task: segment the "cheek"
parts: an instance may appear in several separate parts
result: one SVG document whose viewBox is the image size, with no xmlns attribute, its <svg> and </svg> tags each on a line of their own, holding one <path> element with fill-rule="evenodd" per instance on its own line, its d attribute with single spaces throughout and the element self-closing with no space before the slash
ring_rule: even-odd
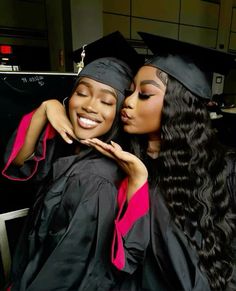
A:
<svg viewBox="0 0 236 291">
<path fill-rule="evenodd" d="M 144 130 L 145 131 L 149 132 L 155 131 L 159 131 L 161 124 L 161 116 L 162 106 L 163 102 L 148 102 L 145 104 L 146 105 L 141 107 L 139 112 L 140 112 L 139 116 L 141 117 L 140 120 L 140 125 Z"/>
<path fill-rule="evenodd" d="M 105 121 L 106 126 L 110 128 L 111 128 L 112 124 L 113 124 L 116 114 L 116 108 L 114 107 L 115 108 L 111 108 L 108 110 L 104 111 L 103 116 L 103 117 Z"/>
<path fill-rule="evenodd" d="M 80 98 L 76 98 L 73 94 L 72 96 L 69 100 L 68 104 L 69 108 L 69 110 L 72 110 L 76 108 L 80 105 Z"/>
<path fill-rule="evenodd" d="M 68 104 L 68 111 L 70 119 L 72 122 L 73 124 L 73 120 L 76 118 L 76 109 L 77 109 L 79 105 L 77 100 L 76 99 L 78 98 L 73 98 L 73 96 L 72 96 L 69 101 Z"/>
</svg>

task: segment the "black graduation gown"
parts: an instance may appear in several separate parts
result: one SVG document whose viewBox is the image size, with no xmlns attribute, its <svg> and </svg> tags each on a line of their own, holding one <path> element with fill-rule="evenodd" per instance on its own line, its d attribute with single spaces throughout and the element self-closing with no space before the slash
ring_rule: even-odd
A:
<svg viewBox="0 0 236 291">
<path fill-rule="evenodd" d="M 3 175 L 14 180 L 27 180 L 35 175 L 37 181 L 41 181 L 40 190 L 35 203 L 30 212 L 22 239 L 17 248 L 13 266 L 12 291 L 73 290 L 109 290 L 119 282 L 120 278 L 111 262 L 123 273 L 132 273 L 143 259 L 149 240 L 148 234 L 144 236 L 137 242 L 136 234 L 145 232 L 149 224 L 148 215 L 148 198 L 147 183 L 137 191 L 127 207 L 126 202 L 127 179 L 120 183 L 123 176 L 114 162 L 102 156 L 88 155 L 81 159 L 74 155 L 58 158 L 53 162 L 55 155 L 55 133 L 51 127 L 47 126 L 32 159 L 26 162 L 21 169 L 12 166 L 11 162 L 23 143 L 25 133 L 33 114 L 28 114 L 21 122 L 16 134 L 12 141 L 12 148 L 9 144 L 10 153 L 3 171 Z M 120 185 L 120 189 L 117 200 L 117 192 Z"/>
<path fill-rule="evenodd" d="M 150 241 L 143 264 L 139 267 L 135 273 L 124 280 L 117 290 L 143 291 L 210 291 L 210 287 L 207 278 L 200 270 L 198 266 L 198 256 L 195 250 L 189 244 L 184 234 L 176 225 L 173 221 L 164 200 L 163 196 L 158 187 L 149 185 L 150 199 L 150 215 L 151 219 L 150 226 Z M 236 208 L 236 161 L 235 157 L 229 157 L 227 165 L 227 186 L 233 204 Z M 227 290 L 236 290 L 235 279 Z M 156 165 L 149 159 L 149 167 L 155 169 Z M 200 235 L 196 234 L 196 240 L 200 240 Z M 235 271 L 233 277 L 236 278 Z"/>
<path fill-rule="evenodd" d="M 151 235 L 150 244 L 148 248 L 142 272 L 142 290 L 159 291 L 209 291 L 210 287 L 206 277 L 200 270 L 198 266 L 198 256 L 196 252 L 189 244 L 184 234 L 176 225 L 171 218 L 169 211 L 164 201 L 163 195 L 158 188 L 149 186 L 150 192 L 150 197 Z M 227 157 L 227 187 L 231 198 L 232 204 L 236 206 L 236 160 L 234 155 Z M 198 242 L 202 237 L 197 233 L 195 233 L 195 238 Z M 233 284 L 235 289 L 230 289 L 232 286 L 227 290 L 236 290 L 235 282 Z"/>
</svg>

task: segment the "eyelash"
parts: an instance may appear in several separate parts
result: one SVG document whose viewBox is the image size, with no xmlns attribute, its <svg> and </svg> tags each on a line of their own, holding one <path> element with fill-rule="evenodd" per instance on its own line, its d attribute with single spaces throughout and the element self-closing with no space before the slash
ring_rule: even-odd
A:
<svg viewBox="0 0 236 291">
<path fill-rule="evenodd" d="M 86 97 L 87 95 L 77 91 L 76 92 L 77 95 L 82 97 Z"/>
<path fill-rule="evenodd" d="M 110 106 L 114 105 L 111 103 L 107 103 L 109 102 L 102 101 L 102 103 L 106 105 Z"/>
<path fill-rule="evenodd" d="M 153 95 L 150 94 L 146 94 L 139 92 L 138 95 L 139 99 L 143 100 L 147 100 L 145 99 L 151 98 L 149 97 Z M 125 89 L 125 97 L 128 97 L 133 94 L 134 90 L 133 92 L 131 89 Z"/>
<path fill-rule="evenodd" d="M 139 99 L 144 100 L 149 99 L 147 98 L 151 98 L 149 97 L 153 95 L 144 94 L 139 92 L 138 97 L 139 95 Z"/>
<path fill-rule="evenodd" d="M 130 89 L 125 89 L 124 93 L 125 97 L 128 97 L 133 94 L 133 91 Z"/>
</svg>

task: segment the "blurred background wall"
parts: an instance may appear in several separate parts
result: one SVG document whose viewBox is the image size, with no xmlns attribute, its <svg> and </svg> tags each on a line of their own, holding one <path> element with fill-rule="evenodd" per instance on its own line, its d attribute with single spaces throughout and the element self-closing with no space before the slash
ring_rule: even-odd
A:
<svg viewBox="0 0 236 291">
<path fill-rule="evenodd" d="M 236 0 L 144 0 L 36 0 L 0 0 L 0 45 L 12 45 L 12 57 L 22 70 L 71 72 L 75 70 L 71 55 L 72 51 L 80 47 L 85 43 L 91 42 L 98 38 L 117 30 L 121 32 L 140 53 L 145 53 L 145 48 L 136 31 L 144 31 L 226 51 L 236 53 Z M 229 95 L 236 95 L 235 80 L 236 72 L 231 72 L 224 82 L 213 84 L 214 93 L 225 93 Z"/>
</svg>

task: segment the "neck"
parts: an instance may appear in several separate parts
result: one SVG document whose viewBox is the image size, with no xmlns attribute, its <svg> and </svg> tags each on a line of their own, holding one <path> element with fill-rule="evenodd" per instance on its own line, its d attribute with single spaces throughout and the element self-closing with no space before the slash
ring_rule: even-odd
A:
<svg viewBox="0 0 236 291">
<path fill-rule="evenodd" d="M 150 135 L 148 140 L 148 144 L 147 153 L 151 158 L 156 159 L 159 155 L 161 143 L 161 140 L 159 136 L 154 135 Z"/>
</svg>

